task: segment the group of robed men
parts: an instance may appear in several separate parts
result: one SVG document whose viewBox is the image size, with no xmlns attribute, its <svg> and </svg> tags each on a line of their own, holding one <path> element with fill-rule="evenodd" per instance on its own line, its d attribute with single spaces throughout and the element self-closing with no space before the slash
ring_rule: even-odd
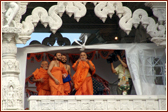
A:
<svg viewBox="0 0 168 112">
<path fill-rule="evenodd" d="M 81 52 L 80 55 L 79 59 L 72 65 L 73 70 L 74 68 L 75 73 L 72 77 L 71 73 L 71 69 L 70 65 L 66 64 L 67 60 L 67 59 L 66 55 L 62 55 L 61 53 L 56 53 L 53 60 L 51 62 L 48 67 L 48 62 L 46 61 L 42 61 L 40 69 L 37 68 L 32 74 L 34 75 L 33 81 L 36 82 L 37 92 L 38 90 L 38 95 L 69 95 L 74 87 L 76 91 L 75 95 L 93 95 L 93 85 L 91 76 L 95 73 L 95 67 L 93 63 L 89 60 L 87 59 L 87 55 L 85 52 Z M 65 79 L 69 76 L 67 75 L 70 75 L 71 81 L 63 82 L 63 79 Z"/>
<path fill-rule="evenodd" d="M 89 60 L 87 59 L 87 55 L 85 52 L 81 52 L 80 55 L 79 59 L 72 65 L 73 70 L 74 68 L 75 73 L 72 77 L 71 74 L 71 69 L 70 65 L 66 64 L 67 60 L 67 56 L 60 54 L 62 53 L 56 53 L 54 60 L 52 60 L 49 66 L 47 61 L 42 61 L 40 69 L 36 69 L 33 73 L 34 77 L 34 82 L 36 82 L 37 89 L 38 93 L 38 95 L 66 95 L 70 94 L 73 88 L 74 88 L 76 92 L 75 95 L 93 95 L 93 86 L 92 77 L 91 77 L 95 72 L 95 67 L 93 63 Z M 112 72 L 118 75 L 119 83 L 118 82 L 117 93 L 118 95 L 127 94 L 131 94 L 132 85 L 133 85 L 130 73 L 127 65 L 126 58 L 126 57 L 121 58 L 118 54 L 117 56 L 118 60 L 122 63 L 115 68 L 114 67 L 113 63 L 111 63 L 111 68 Z M 71 79 L 71 81 L 63 82 L 63 80 L 67 78 L 68 74 Z"/>
</svg>

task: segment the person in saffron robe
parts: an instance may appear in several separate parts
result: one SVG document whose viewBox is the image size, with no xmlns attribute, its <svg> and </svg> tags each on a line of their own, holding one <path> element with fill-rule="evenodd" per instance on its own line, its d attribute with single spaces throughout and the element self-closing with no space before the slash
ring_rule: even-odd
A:
<svg viewBox="0 0 168 112">
<path fill-rule="evenodd" d="M 37 68 L 33 73 L 32 73 L 34 77 L 33 80 L 35 83 L 36 81 L 36 85 L 37 89 L 36 90 L 38 91 L 38 95 L 50 95 L 51 93 L 50 94 L 49 81 L 49 76 L 47 72 L 48 66 L 48 62 L 46 61 L 42 61 L 40 69 Z"/>
<path fill-rule="evenodd" d="M 49 66 L 48 73 L 50 77 L 49 78 L 49 84 L 51 92 L 51 95 L 64 95 L 64 89 L 63 82 L 63 78 L 67 77 L 68 74 L 64 66 L 60 61 L 61 61 L 61 53 L 56 53 L 55 58 L 55 60 L 52 60 Z"/>
<path fill-rule="evenodd" d="M 93 62 L 87 59 L 87 54 L 85 52 L 81 52 L 80 54 L 80 58 L 73 64 L 72 68 L 76 71 L 72 78 L 73 78 L 74 86 L 74 87 L 76 91 L 75 95 L 93 95 L 93 85 L 91 75 L 93 75 L 95 72 L 95 67 L 93 63 L 91 63 Z"/>
<path fill-rule="evenodd" d="M 70 65 L 66 64 L 67 60 L 67 59 L 66 55 L 62 55 L 62 62 L 64 66 L 68 73 L 69 76 L 70 74 L 71 80 L 71 81 L 68 81 L 63 84 L 64 86 L 64 95 L 69 95 L 71 91 L 72 87 L 72 82 L 71 84 L 72 79 L 71 73 L 71 69 Z"/>
</svg>

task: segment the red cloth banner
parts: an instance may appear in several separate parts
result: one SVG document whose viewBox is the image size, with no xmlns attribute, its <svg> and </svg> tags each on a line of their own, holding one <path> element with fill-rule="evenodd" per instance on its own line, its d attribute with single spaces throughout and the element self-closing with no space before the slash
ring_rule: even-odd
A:
<svg viewBox="0 0 168 112">
<path fill-rule="evenodd" d="M 98 50 L 98 52 L 103 59 L 107 59 L 110 54 L 114 52 L 114 50 Z"/>
</svg>

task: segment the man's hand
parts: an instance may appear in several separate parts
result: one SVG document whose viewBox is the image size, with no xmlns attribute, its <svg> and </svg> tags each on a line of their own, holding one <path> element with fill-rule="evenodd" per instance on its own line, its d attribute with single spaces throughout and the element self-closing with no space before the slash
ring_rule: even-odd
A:
<svg viewBox="0 0 168 112">
<path fill-rule="evenodd" d="M 63 79 L 67 77 L 67 74 L 64 74 L 62 75 Z"/>
<path fill-rule="evenodd" d="M 78 62 L 82 61 L 80 60 L 82 59 L 78 59 Z"/>
<path fill-rule="evenodd" d="M 89 63 L 89 60 L 87 59 L 84 60 L 88 63 Z"/>
<path fill-rule="evenodd" d="M 117 55 L 118 60 L 120 61 L 121 59 L 119 55 Z"/>
<path fill-rule="evenodd" d="M 56 79 L 54 80 L 57 85 L 59 85 L 60 84 L 58 80 Z"/>
<path fill-rule="evenodd" d="M 39 82 L 43 82 L 42 83 L 45 81 L 43 80 L 45 79 L 41 78 L 40 77 Z"/>
</svg>

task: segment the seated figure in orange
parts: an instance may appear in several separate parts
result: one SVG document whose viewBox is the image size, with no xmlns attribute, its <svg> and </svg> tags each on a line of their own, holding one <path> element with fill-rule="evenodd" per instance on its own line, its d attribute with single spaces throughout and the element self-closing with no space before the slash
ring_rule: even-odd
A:
<svg viewBox="0 0 168 112">
<path fill-rule="evenodd" d="M 95 72 L 95 67 L 93 63 L 91 63 L 93 62 L 87 59 L 87 54 L 85 52 L 81 52 L 80 54 L 80 58 L 73 64 L 72 68 L 76 71 L 74 75 L 73 74 L 73 78 L 74 86 L 76 91 L 75 95 L 93 95 L 93 85 L 91 75 L 93 75 Z"/>
<path fill-rule="evenodd" d="M 51 95 L 64 95 L 64 89 L 63 82 L 63 78 L 67 77 L 68 74 L 64 66 L 60 61 L 61 61 L 61 53 L 56 53 L 55 58 L 55 60 L 52 60 L 49 66 L 48 73 L 50 77 L 49 78 L 49 84 L 51 92 Z"/>
<path fill-rule="evenodd" d="M 37 89 L 36 90 L 38 91 L 38 95 L 50 95 L 51 93 L 50 94 L 49 81 L 49 76 L 47 72 L 48 68 L 48 62 L 46 61 L 42 61 L 40 69 L 37 68 L 33 73 L 32 73 L 34 77 L 33 80 L 35 83 L 36 81 L 36 85 Z"/>
<path fill-rule="evenodd" d="M 72 89 L 73 83 L 71 82 L 73 82 L 72 79 L 71 73 L 71 69 L 70 65 L 66 64 L 67 60 L 67 59 L 66 55 L 62 55 L 62 62 L 64 66 L 68 73 L 69 76 L 70 74 L 71 80 L 71 81 L 65 82 L 64 85 L 64 93 L 65 95 L 69 95 Z"/>
</svg>

